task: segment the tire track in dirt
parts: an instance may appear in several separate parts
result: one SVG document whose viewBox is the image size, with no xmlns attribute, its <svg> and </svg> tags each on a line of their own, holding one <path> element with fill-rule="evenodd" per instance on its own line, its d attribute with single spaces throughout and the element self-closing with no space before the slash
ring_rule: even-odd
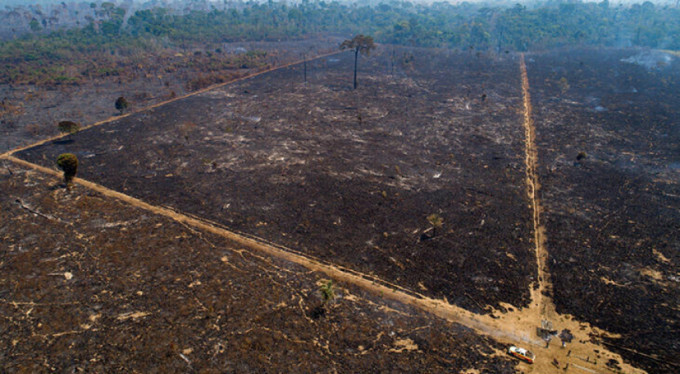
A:
<svg viewBox="0 0 680 374">
<path fill-rule="evenodd" d="M 225 86 L 246 80 L 271 72 L 300 64 L 306 61 L 312 61 L 342 53 L 347 51 L 333 51 L 310 58 L 296 61 L 282 65 L 255 72 L 236 79 L 221 83 L 216 84 L 199 90 L 145 107 L 120 115 L 111 117 L 82 127 L 79 131 L 83 131 L 92 128 L 107 124 L 119 119 L 154 109 L 170 103 L 207 92 Z M 71 134 L 66 133 L 43 139 L 37 142 L 10 150 L 0 155 L 1 159 L 27 149 L 42 145 L 51 141 L 59 140 Z"/>
</svg>

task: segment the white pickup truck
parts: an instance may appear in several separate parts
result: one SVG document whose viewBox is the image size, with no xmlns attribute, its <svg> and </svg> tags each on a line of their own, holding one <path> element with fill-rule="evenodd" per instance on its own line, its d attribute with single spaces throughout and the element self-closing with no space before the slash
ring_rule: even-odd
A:
<svg viewBox="0 0 680 374">
<path fill-rule="evenodd" d="M 523 348 L 518 347 L 514 346 L 510 346 L 508 349 L 508 354 L 517 358 L 530 364 L 533 364 L 535 358 L 535 354 Z"/>
</svg>

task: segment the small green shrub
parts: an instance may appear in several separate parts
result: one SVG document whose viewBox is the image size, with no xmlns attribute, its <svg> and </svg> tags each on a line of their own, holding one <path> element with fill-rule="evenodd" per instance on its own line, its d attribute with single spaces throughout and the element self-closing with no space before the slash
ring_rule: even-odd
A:
<svg viewBox="0 0 680 374">
<path fill-rule="evenodd" d="M 58 156 L 57 161 L 57 165 L 60 169 L 64 171 L 64 180 L 67 186 L 71 184 L 73 179 L 76 175 L 78 166 L 78 161 L 77 157 L 73 154 L 69 153 L 65 153 Z"/>
<path fill-rule="evenodd" d="M 129 104 L 127 100 L 122 96 L 115 101 L 115 108 L 120 111 L 121 114 L 128 108 Z"/>
<path fill-rule="evenodd" d="M 320 288 L 321 295 L 323 300 L 323 304 L 326 304 L 335 298 L 335 292 L 332 280 L 329 280 L 327 283 L 323 284 Z"/>
<path fill-rule="evenodd" d="M 432 214 L 431 214 L 427 217 L 427 221 L 430 223 L 433 228 L 433 232 L 432 236 L 433 238 L 436 234 L 436 230 L 442 228 L 443 224 L 443 220 L 444 221 L 442 217 L 435 213 Z"/>
<path fill-rule="evenodd" d="M 80 125 L 72 121 L 60 121 L 57 126 L 59 131 L 64 134 L 68 133 L 69 134 L 73 134 L 77 133 L 80 129 Z"/>
</svg>

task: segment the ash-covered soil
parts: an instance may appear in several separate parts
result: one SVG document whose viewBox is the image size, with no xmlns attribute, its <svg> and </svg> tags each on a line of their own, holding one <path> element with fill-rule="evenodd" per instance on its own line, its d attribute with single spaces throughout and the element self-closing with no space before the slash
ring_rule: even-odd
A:
<svg viewBox="0 0 680 374">
<path fill-rule="evenodd" d="M 75 152 L 81 160 L 80 176 L 157 205 L 165 205 L 219 222 L 229 228 L 268 239 L 318 258 L 381 277 L 432 297 L 446 297 L 448 301 L 480 313 L 502 302 L 526 306 L 537 269 L 532 247 L 531 218 L 525 180 L 521 91 L 518 61 L 510 56 L 494 57 L 450 51 L 406 49 L 381 46 L 370 58 L 360 57 L 359 90 L 351 90 L 353 53 L 347 53 L 307 63 L 307 83 L 303 82 L 303 65 L 281 70 L 140 113 L 19 154 L 26 160 L 52 166 L 59 152 Z M 443 217 L 444 225 L 433 235 L 425 218 L 434 213 Z"/>
<path fill-rule="evenodd" d="M 531 85 L 539 152 L 541 190 L 545 213 L 550 261 L 556 307 L 559 312 L 568 313 L 613 333 L 621 334 L 620 338 L 603 340 L 627 359 L 653 373 L 677 373 L 680 369 L 680 247 L 680 95 L 680 61 L 656 51 L 572 50 L 530 56 L 528 72 Z"/>
<path fill-rule="evenodd" d="M 336 284 L 336 297 L 321 317 L 312 313 L 320 304 L 321 275 L 286 262 L 260 256 L 212 234 L 199 232 L 173 221 L 109 199 L 77 186 L 69 193 L 54 179 L 7 162 L 0 162 L 0 273 L 0 365 L 5 373 L 68 372 L 220 373 L 235 372 L 464 372 L 513 373 L 515 363 L 502 353 L 502 347 L 494 341 L 400 304 L 387 302 L 351 287 Z"/>
</svg>

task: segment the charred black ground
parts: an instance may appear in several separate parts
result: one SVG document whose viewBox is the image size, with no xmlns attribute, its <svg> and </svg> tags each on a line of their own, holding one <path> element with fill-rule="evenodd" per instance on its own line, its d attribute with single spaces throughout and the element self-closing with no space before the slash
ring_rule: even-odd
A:
<svg viewBox="0 0 680 374">
<path fill-rule="evenodd" d="M 378 55 L 360 61 L 359 90 L 351 90 L 352 54 L 346 53 L 309 63 L 308 84 L 303 83 L 302 66 L 282 70 L 193 97 L 40 147 L 20 154 L 28 160 L 50 166 L 54 155 L 66 148 L 83 158 L 80 176 L 156 204 L 164 204 L 291 247 L 320 258 L 384 278 L 430 296 L 443 297 L 456 304 L 481 313 L 502 301 L 525 306 L 536 268 L 530 247 L 530 212 L 526 198 L 523 162 L 523 131 L 520 118 L 521 96 L 517 60 L 456 52 L 385 48 Z M 426 217 L 434 212 L 444 218 L 444 226 L 431 240 Z"/>
<path fill-rule="evenodd" d="M 571 314 L 613 333 L 622 333 L 621 339 L 606 339 L 605 343 L 631 361 L 639 363 L 651 373 L 673 373 L 680 370 L 680 343 L 677 338 L 680 327 L 680 281 L 678 264 L 680 260 L 680 85 L 679 63 L 668 55 L 653 51 L 587 50 L 570 50 L 531 56 L 528 66 L 541 164 L 540 175 L 548 236 L 548 247 L 557 311 Z"/>
<path fill-rule="evenodd" d="M 229 372 L 374 372 L 415 371 L 460 372 L 473 368 L 493 373 L 513 373 L 515 363 L 505 356 L 495 354 L 504 347 L 467 329 L 397 303 L 390 303 L 345 284 L 336 284 L 336 296 L 321 318 L 312 318 L 321 301 L 318 290 L 323 276 L 285 261 L 260 257 L 218 236 L 198 232 L 186 226 L 102 196 L 77 186 L 68 193 L 55 178 L 0 162 L 0 234 L 2 244 L 0 311 L 2 318 L 0 325 L 0 365 L 5 373 L 70 372 L 220 373 Z"/>
<path fill-rule="evenodd" d="M 385 47 L 372 58 L 360 60 L 359 90 L 351 90 L 352 55 L 344 54 L 308 63 L 308 82 L 304 84 L 301 65 L 195 96 L 20 153 L 23 159 L 51 166 L 59 153 L 74 152 L 81 160 L 80 176 L 157 205 L 167 205 L 329 261 L 378 276 L 430 296 L 441 297 L 478 313 L 504 302 L 526 306 L 536 269 L 524 170 L 524 139 L 518 62 L 512 55 L 494 56 L 458 52 Z M 678 351 L 680 231 L 679 84 L 678 63 L 667 53 L 633 50 L 578 50 L 527 55 L 538 151 L 540 194 L 548 240 L 549 264 L 557 309 L 622 337 L 603 341 L 632 362 L 652 372 L 676 373 Z M 426 217 L 434 212 L 444 218 L 444 227 L 431 239 Z"/>
</svg>

